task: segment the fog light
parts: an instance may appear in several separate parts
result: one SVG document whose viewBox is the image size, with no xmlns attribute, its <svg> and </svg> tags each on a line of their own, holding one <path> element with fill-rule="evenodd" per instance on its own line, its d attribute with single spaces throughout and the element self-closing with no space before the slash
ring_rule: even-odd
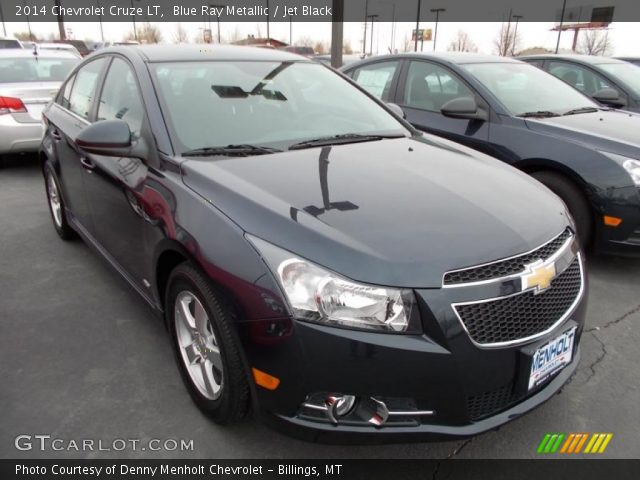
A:
<svg viewBox="0 0 640 480">
<path fill-rule="evenodd" d="M 339 396 L 330 394 L 325 400 L 325 404 L 327 408 L 327 414 L 329 418 L 334 424 L 338 424 L 337 418 L 348 415 L 351 411 L 356 402 L 356 396 L 348 395 Z"/>
</svg>

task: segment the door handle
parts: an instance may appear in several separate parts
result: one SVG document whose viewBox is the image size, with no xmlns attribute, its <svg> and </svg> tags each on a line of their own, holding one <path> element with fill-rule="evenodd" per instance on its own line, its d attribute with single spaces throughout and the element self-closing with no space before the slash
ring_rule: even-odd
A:
<svg viewBox="0 0 640 480">
<path fill-rule="evenodd" d="M 52 138 L 56 141 L 58 141 L 62 140 L 62 136 L 61 135 L 58 131 L 54 129 L 54 130 L 51 131 L 51 134 Z"/>
<path fill-rule="evenodd" d="M 83 167 L 89 173 L 94 173 L 91 171 L 95 168 L 95 164 L 92 162 L 87 158 L 83 156 L 80 157 L 80 162 Z"/>
</svg>

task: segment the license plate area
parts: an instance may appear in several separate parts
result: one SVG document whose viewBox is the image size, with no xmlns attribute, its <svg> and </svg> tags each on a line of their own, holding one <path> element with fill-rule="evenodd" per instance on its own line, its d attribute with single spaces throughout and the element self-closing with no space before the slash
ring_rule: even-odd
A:
<svg viewBox="0 0 640 480">
<path fill-rule="evenodd" d="M 521 349 L 521 356 L 519 382 L 519 392 L 526 394 L 544 385 L 556 374 L 570 364 L 573 359 L 575 347 L 577 327 L 576 322 L 570 321 L 564 330 L 550 339 L 540 343 Z"/>
</svg>

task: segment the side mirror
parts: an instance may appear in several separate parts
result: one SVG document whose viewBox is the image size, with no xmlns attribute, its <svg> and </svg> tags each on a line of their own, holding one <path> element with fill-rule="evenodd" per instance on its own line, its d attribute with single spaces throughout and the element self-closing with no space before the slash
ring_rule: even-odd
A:
<svg viewBox="0 0 640 480">
<path fill-rule="evenodd" d="M 83 151 L 93 154 L 111 157 L 128 157 L 144 159 L 147 155 L 147 151 L 146 146 L 141 139 L 132 144 L 131 132 L 128 124 L 122 120 L 103 120 L 95 123 L 87 127 L 80 132 L 76 139 L 76 143 Z"/>
<path fill-rule="evenodd" d="M 611 106 L 616 107 L 620 107 L 626 105 L 626 103 L 620 96 L 619 92 L 611 88 L 606 88 L 598 91 L 593 94 L 592 98 L 600 103 Z"/>
<path fill-rule="evenodd" d="M 394 103 L 386 103 L 387 107 L 394 113 L 401 118 L 406 119 L 406 114 L 401 107 Z"/>
<path fill-rule="evenodd" d="M 488 120 L 488 116 L 487 113 L 479 108 L 474 98 L 470 97 L 459 97 L 446 102 L 441 109 L 441 114 L 447 117 L 461 119 L 477 120 L 484 121 Z"/>
</svg>

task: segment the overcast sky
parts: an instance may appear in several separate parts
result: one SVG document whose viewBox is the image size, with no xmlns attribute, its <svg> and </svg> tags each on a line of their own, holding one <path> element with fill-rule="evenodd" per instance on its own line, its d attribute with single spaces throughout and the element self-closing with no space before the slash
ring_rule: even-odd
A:
<svg viewBox="0 0 640 480">
<path fill-rule="evenodd" d="M 501 27 L 501 22 L 440 22 L 438 28 L 437 51 L 446 51 L 451 40 L 459 30 L 466 31 L 482 53 L 495 53 L 493 43 Z M 613 54 L 618 55 L 640 55 L 640 22 L 615 22 L 610 25 L 608 34 L 613 44 Z M 521 39 L 521 48 L 536 47 L 545 47 L 554 50 L 557 39 L 557 32 L 552 31 L 554 22 L 521 22 L 517 28 Z M 294 43 L 302 37 L 310 37 L 314 40 L 329 42 L 331 33 L 331 23 L 294 22 L 292 26 Z M 223 40 L 236 33 L 243 37 L 260 32 L 264 37 L 266 33 L 266 23 L 245 23 L 221 22 L 221 28 Z M 387 53 L 391 43 L 391 35 L 392 23 L 375 23 L 373 34 L 373 53 Z M 100 40 L 100 30 L 98 22 L 87 22 L 83 23 L 67 23 L 66 26 L 71 29 L 73 38 Z M 362 51 L 363 29 L 363 22 L 346 22 L 344 26 L 344 38 L 357 51 Z M 133 29 L 131 23 L 104 22 L 103 26 L 105 41 L 120 40 Z M 405 22 L 396 24 L 396 35 L 395 48 L 402 49 L 406 39 L 410 39 L 411 31 L 415 27 L 415 23 Z M 276 22 L 270 24 L 271 37 L 289 42 L 289 23 Z M 203 22 L 181 23 L 187 31 L 191 41 L 202 36 L 202 28 L 209 28 Z M 52 22 L 31 24 L 32 31 L 39 36 L 56 33 L 57 25 Z M 161 30 L 165 42 L 172 42 L 177 27 L 176 23 L 167 22 L 157 24 Z M 19 32 L 25 32 L 28 28 L 26 22 L 7 22 L 6 28 L 9 35 Z M 573 32 L 563 32 L 560 47 L 570 49 L 573 38 Z M 422 22 L 421 28 L 435 28 L 434 22 Z M 425 42 L 424 51 L 433 51 L 433 42 Z M 367 50 L 369 52 L 371 24 L 369 24 L 367 36 Z M 212 24 L 214 38 L 216 38 L 216 25 L 215 20 Z"/>
</svg>

